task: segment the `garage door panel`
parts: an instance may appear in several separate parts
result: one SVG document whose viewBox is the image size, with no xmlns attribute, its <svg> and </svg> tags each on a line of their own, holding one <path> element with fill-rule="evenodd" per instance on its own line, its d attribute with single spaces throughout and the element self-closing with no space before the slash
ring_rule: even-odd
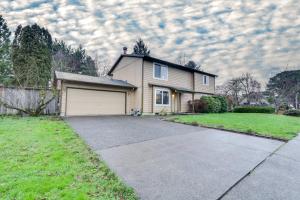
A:
<svg viewBox="0 0 300 200">
<path fill-rule="evenodd" d="M 95 115 L 120 115 L 125 114 L 125 103 L 126 105 L 125 97 L 125 93 L 123 92 L 106 91 L 94 90 L 78 89 L 68 88 L 67 93 L 67 110 L 66 112 L 68 116 L 72 116 Z"/>
</svg>

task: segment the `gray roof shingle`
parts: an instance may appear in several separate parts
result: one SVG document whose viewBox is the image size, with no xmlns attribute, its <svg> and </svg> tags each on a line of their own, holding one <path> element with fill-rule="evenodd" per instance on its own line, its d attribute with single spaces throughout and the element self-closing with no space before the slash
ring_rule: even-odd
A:
<svg viewBox="0 0 300 200">
<path fill-rule="evenodd" d="M 85 75 L 83 75 L 71 73 L 56 71 L 55 70 L 55 75 L 56 79 L 60 80 L 64 80 L 80 82 L 97 84 L 102 85 L 106 85 L 131 88 L 135 88 L 137 87 L 133 85 L 126 82 L 126 81 L 108 78 L 106 77 L 97 77 Z"/>
</svg>

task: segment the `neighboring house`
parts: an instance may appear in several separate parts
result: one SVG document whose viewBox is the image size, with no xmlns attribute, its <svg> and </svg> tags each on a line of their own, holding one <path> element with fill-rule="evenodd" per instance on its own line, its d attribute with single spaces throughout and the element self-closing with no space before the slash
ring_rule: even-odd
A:
<svg viewBox="0 0 300 200">
<path fill-rule="evenodd" d="M 114 64 L 108 74 L 110 78 L 100 77 L 94 77 L 60 72 L 56 72 L 57 87 L 60 91 L 60 110 L 62 116 L 123 114 L 130 114 L 134 111 L 139 111 L 144 114 L 150 114 L 162 112 L 174 113 L 189 112 L 188 100 L 198 99 L 203 95 L 213 95 L 215 92 L 215 81 L 216 75 L 186 67 L 149 56 L 122 54 Z"/>
<path fill-rule="evenodd" d="M 253 92 L 251 93 L 250 93 L 248 98 L 245 96 L 242 97 L 242 99 L 239 104 L 242 105 L 265 106 L 269 106 L 270 104 L 267 99 L 267 96 L 265 96 L 260 92 Z"/>
<path fill-rule="evenodd" d="M 249 103 L 247 99 L 243 99 L 240 103 L 240 105 L 246 105 L 261 106 L 269 106 L 270 104 L 266 99 L 262 99 L 258 101 L 259 100 L 251 100 Z"/>
</svg>

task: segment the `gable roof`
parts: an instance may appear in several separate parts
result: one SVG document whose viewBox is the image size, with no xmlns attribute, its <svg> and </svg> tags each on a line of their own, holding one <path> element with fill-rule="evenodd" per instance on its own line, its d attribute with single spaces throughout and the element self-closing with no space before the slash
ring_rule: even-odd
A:
<svg viewBox="0 0 300 200">
<path fill-rule="evenodd" d="M 57 80 L 63 80 L 80 82 L 96 84 L 103 85 L 116 86 L 130 88 L 135 88 L 137 87 L 133 85 L 126 82 L 126 81 L 108 78 L 106 77 L 97 77 L 91 76 L 65 72 L 55 71 L 55 76 Z"/>
<path fill-rule="evenodd" d="M 157 62 L 165 65 L 186 71 L 195 72 L 210 76 L 217 77 L 217 75 L 210 73 L 199 70 L 186 67 L 185 66 L 174 63 L 167 61 L 159 59 L 154 57 L 142 55 L 130 54 L 121 54 L 117 60 L 116 61 L 111 68 L 108 73 L 108 75 L 111 75 L 114 70 L 117 66 L 123 57 L 130 57 L 141 58 L 147 61 L 153 62 Z"/>
</svg>

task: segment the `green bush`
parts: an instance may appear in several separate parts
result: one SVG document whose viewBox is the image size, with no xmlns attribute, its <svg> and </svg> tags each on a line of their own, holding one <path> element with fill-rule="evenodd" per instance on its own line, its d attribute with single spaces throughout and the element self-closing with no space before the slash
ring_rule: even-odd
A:
<svg viewBox="0 0 300 200">
<path fill-rule="evenodd" d="M 202 96 L 200 100 L 206 105 L 204 109 L 203 108 L 203 112 L 208 113 L 216 113 L 220 112 L 221 108 L 221 103 L 218 99 L 211 96 Z"/>
<path fill-rule="evenodd" d="M 240 113 L 273 113 L 275 112 L 275 108 L 271 107 L 265 107 L 267 106 L 261 107 L 263 106 L 242 106 L 234 108 L 233 112 Z"/>
<path fill-rule="evenodd" d="M 223 113 L 228 111 L 228 106 L 226 98 L 223 96 L 214 96 L 214 98 L 220 101 L 221 105 L 220 111 L 219 112 Z"/>
<path fill-rule="evenodd" d="M 288 110 L 284 112 L 284 115 L 293 116 L 300 117 L 300 110 L 292 109 L 294 110 Z"/>
</svg>

